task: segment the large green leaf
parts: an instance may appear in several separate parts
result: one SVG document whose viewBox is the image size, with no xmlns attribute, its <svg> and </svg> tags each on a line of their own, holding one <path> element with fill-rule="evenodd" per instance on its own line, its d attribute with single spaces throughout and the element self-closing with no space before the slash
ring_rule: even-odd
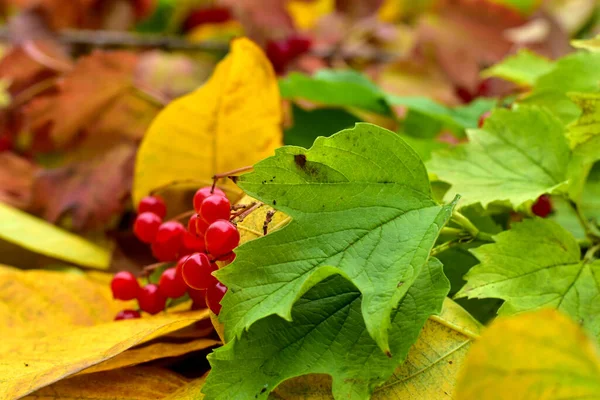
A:
<svg viewBox="0 0 600 400">
<path fill-rule="evenodd" d="M 284 143 L 287 145 L 293 145 L 307 148 L 311 146 L 315 139 L 319 136 L 327 137 L 341 130 L 352 127 L 356 123 L 362 121 L 358 117 L 342 109 L 336 108 L 326 108 L 311 110 L 305 110 L 294 104 L 292 106 L 293 126 L 288 129 L 284 133 Z"/>
<path fill-rule="evenodd" d="M 418 156 L 398 135 L 377 126 L 362 123 L 351 129 L 342 131 L 329 138 L 318 138 L 310 150 L 289 146 L 278 149 L 276 155 L 256 164 L 254 172 L 241 177 L 239 184 L 248 194 L 284 212 L 294 219 L 286 227 L 267 236 L 244 244 L 236 250 L 237 257 L 233 264 L 217 272 L 217 276 L 229 289 L 224 299 L 220 319 L 224 323 L 227 340 L 238 336 L 253 323 L 274 313 L 290 321 L 292 305 L 313 285 L 331 275 L 342 274 L 359 289 L 363 297 L 361 308 L 367 329 L 383 351 L 389 352 L 388 335 L 391 313 L 416 279 L 427 260 L 440 230 L 450 217 L 454 204 L 440 206 L 433 200 L 426 170 Z"/>
<path fill-rule="evenodd" d="M 498 77 L 515 83 L 520 85 L 529 86 L 533 86 L 539 77 L 551 71 L 554 65 L 553 62 L 526 49 L 522 49 L 516 54 L 508 57 L 499 63 L 494 65 L 482 72 L 482 77 Z"/>
<path fill-rule="evenodd" d="M 34 252 L 87 267 L 104 269 L 108 268 L 110 257 L 109 251 L 76 235 L 63 230 L 51 224 L 0 202 L 0 239 L 16 244 Z"/>
<path fill-rule="evenodd" d="M 549 72 L 539 77 L 536 82 L 533 92 L 530 96 L 523 101 L 526 104 L 533 104 L 548 107 L 555 115 L 560 117 L 565 122 L 570 122 L 577 118 L 580 113 L 579 109 L 569 98 L 567 94 L 571 92 L 589 92 L 598 91 L 600 79 L 600 53 L 579 52 L 567 56 L 557 61 L 554 68 Z"/>
<path fill-rule="evenodd" d="M 509 201 L 514 206 L 518 206 L 527 201 L 533 200 L 542 194 L 553 191 L 566 181 L 568 164 L 570 159 L 570 151 L 561 122 L 545 110 L 534 107 L 520 107 L 515 111 L 498 109 L 487 119 L 483 129 L 468 131 L 469 143 L 448 150 L 435 153 L 428 165 L 431 172 L 437 175 L 440 180 L 450 183 L 452 187 L 447 196 L 459 193 L 464 197 L 465 204 L 473 204 L 479 202 L 485 207 L 495 201 Z"/>
<path fill-rule="evenodd" d="M 516 224 L 509 230 L 501 233 L 494 237 L 496 243 L 482 246 L 472 251 L 481 263 L 471 269 L 466 276 L 467 282 L 456 297 L 483 298 L 498 298 L 506 300 L 498 313 L 502 315 L 509 315 L 546 307 L 554 307 L 566 313 L 578 321 L 592 333 L 596 339 L 600 339 L 600 261 L 590 262 L 580 260 L 580 249 L 575 239 L 569 232 L 553 221 L 537 218 Z"/>
<path fill-rule="evenodd" d="M 321 282 L 308 291 L 292 308 L 293 323 L 274 316 L 264 319 L 252 326 L 246 334 L 214 352 L 209 358 L 212 367 L 204 391 L 210 399 L 257 398 L 267 398 L 269 392 L 285 379 L 312 373 L 324 373 L 333 376 L 333 394 L 336 399 L 368 399 L 376 386 L 383 383 L 392 375 L 398 364 L 404 361 L 412 344 L 416 341 L 423 326 L 430 315 L 441 311 L 442 304 L 449 289 L 449 284 L 443 273 L 442 264 L 433 258 L 421 271 L 419 276 L 397 308 L 392 312 L 392 327 L 390 331 L 391 358 L 381 352 L 366 330 L 361 313 L 361 293 L 348 281 L 339 275 Z"/>
</svg>

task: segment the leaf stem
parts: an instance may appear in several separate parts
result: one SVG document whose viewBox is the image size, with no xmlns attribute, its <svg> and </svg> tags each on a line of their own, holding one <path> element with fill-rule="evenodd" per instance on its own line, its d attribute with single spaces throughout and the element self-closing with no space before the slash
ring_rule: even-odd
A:
<svg viewBox="0 0 600 400">
<path fill-rule="evenodd" d="M 431 256 L 435 256 L 461 243 L 460 240 L 454 240 L 446 242 L 445 242 L 433 248 L 430 253 Z"/>
<path fill-rule="evenodd" d="M 593 262 L 596 258 L 595 259 L 595 255 L 599 250 L 600 252 L 600 244 L 597 244 L 588 249 L 584 257 L 584 262 L 587 263 Z"/>
<path fill-rule="evenodd" d="M 575 213 L 580 224 L 583 227 L 586 237 L 590 239 L 592 243 L 596 243 L 600 242 L 600 237 L 595 234 L 592 229 L 589 223 L 586 219 L 581 210 L 581 209 L 577 203 L 570 199 L 566 199 L 568 203 Z"/>
<path fill-rule="evenodd" d="M 452 220 L 459 225 L 460 225 L 462 229 L 469 233 L 469 234 L 473 239 L 488 242 L 494 242 L 492 235 L 481 231 L 466 217 L 458 211 L 454 211 L 452 215 Z"/>
</svg>

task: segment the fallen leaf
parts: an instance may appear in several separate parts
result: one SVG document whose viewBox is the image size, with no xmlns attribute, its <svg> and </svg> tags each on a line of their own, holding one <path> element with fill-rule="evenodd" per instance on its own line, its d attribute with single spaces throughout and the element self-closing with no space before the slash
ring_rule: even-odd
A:
<svg viewBox="0 0 600 400">
<path fill-rule="evenodd" d="M 133 308 L 134 303 L 113 300 L 109 284 L 112 274 L 98 272 L 92 273 L 75 272 L 70 273 L 40 270 L 22 270 L 0 265 L 0 332 L 6 337 L 37 338 L 70 330 L 75 327 L 91 326 L 112 321 L 117 312 L 125 308 Z"/>
<path fill-rule="evenodd" d="M 597 347 L 576 322 L 555 310 L 548 309 L 530 313 L 525 313 L 509 318 L 499 318 L 484 332 L 479 341 L 475 343 L 467 357 L 453 397 L 462 400 L 476 399 L 481 400 L 512 399 L 516 400 L 535 399 L 595 399 L 600 398 L 600 354 Z"/>
<path fill-rule="evenodd" d="M 80 58 L 74 68 L 61 79 L 56 92 L 36 98 L 27 107 L 25 112 L 33 131 L 42 131 L 50 128 L 50 135 L 59 148 L 71 142 L 84 128 L 98 119 L 103 112 L 122 96 L 133 89 L 133 75 L 139 56 L 133 52 L 121 51 L 106 52 L 102 51 L 95 51 L 88 56 Z"/>
<path fill-rule="evenodd" d="M 54 169 L 40 171 L 35 178 L 33 194 L 33 202 L 31 210 L 42 215 L 46 220 L 55 223 L 68 214 L 71 218 L 72 228 L 76 231 L 83 231 L 106 226 L 115 217 L 121 214 L 128 203 L 133 171 L 136 146 L 130 143 L 126 143 L 115 147 L 89 160 L 75 163 Z"/>
<path fill-rule="evenodd" d="M 250 165 L 274 152 L 282 143 L 281 123 L 282 113 L 278 85 L 270 63 L 259 48 L 249 40 L 244 38 L 233 41 L 230 54 L 217 66 L 213 75 L 206 84 L 193 93 L 176 100 L 170 104 L 159 114 L 150 127 L 141 145 L 136 162 L 133 195 L 134 204 L 153 189 L 177 181 L 188 180 L 209 182 L 213 175 Z M 236 188 L 234 184 L 228 183 L 230 188 Z"/>
<path fill-rule="evenodd" d="M 87 267 L 102 269 L 108 268 L 110 257 L 108 250 L 82 238 L 26 213 L 0 202 L 0 238 L 4 240 L 18 245 L 34 252 Z"/>
<path fill-rule="evenodd" d="M 181 388 L 170 396 L 164 399 L 167 400 L 203 400 L 205 396 L 200 392 L 203 386 L 207 376 L 207 373 L 205 375 L 188 383 L 187 385 Z"/>
<path fill-rule="evenodd" d="M 74 399 L 83 400 L 153 400 L 162 399 L 170 395 L 188 383 L 187 379 L 175 373 L 163 368 L 149 367 L 135 367 L 131 368 L 96 373 L 88 375 L 78 376 L 58 382 L 48 387 L 39 390 L 22 399 L 27 400 L 70 400 Z"/>
<path fill-rule="evenodd" d="M 208 349 L 222 343 L 218 340 L 207 338 L 202 338 L 185 343 L 157 342 L 128 350 L 120 354 L 115 357 L 83 371 L 82 374 L 95 373 L 102 371 L 115 370 L 125 367 L 128 367 L 162 358 L 175 357 L 181 356 L 191 352 Z"/>
<path fill-rule="evenodd" d="M 29 207 L 31 203 L 32 191 L 35 175 L 39 168 L 27 160 L 11 152 L 4 152 L 0 154 L 0 201 L 7 204 L 20 209 L 25 209 Z"/>
<path fill-rule="evenodd" d="M 114 357 L 132 347 L 185 327 L 195 322 L 208 318 L 208 310 L 191 312 L 167 314 L 133 320 L 126 320 L 73 329 L 56 335 L 47 336 L 37 340 L 13 337 L 5 338 L 0 345 L 0 398 L 17 398 L 31 393 L 37 389 L 51 384 Z"/>
</svg>

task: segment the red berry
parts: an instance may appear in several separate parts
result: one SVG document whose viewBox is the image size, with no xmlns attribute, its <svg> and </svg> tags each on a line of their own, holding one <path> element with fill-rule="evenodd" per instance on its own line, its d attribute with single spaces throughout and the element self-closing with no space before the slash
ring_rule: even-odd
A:
<svg viewBox="0 0 600 400">
<path fill-rule="evenodd" d="M 226 197 L 219 195 L 211 195 L 205 199 L 202 203 L 200 211 L 200 216 L 203 220 L 209 224 L 215 221 L 220 219 L 229 220 L 231 205 L 229 201 Z"/>
<path fill-rule="evenodd" d="M 169 221 L 160 225 L 156 235 L 155 240 L 152 244 L 152 251 L 154 256 L 161 261 L 175 261 L 179 256 L 180 251 L 183 245 L 183 237 L 186 232 L 185 228 L 181 223 L 174 221 Z"/>
<path fill-rule="evenodd" d="M 166 205 L 164 201 L 161 197 L 157 196 L 145 196 L 140 202 L 138 206 L 138 214 L 146 212 L 150 212 L 155 214 L 162 219 L 166 216 L 166 212 L 167 210 Z"/>
<path fill-rule="evenodd" d="M 0 152 L 10 151 L 13 150 L 14 146 L 13 141 L 10 137 L 4 136 L 0 138 Z"/>
<path fill-rule="evenodd" d="M 135 299 L 138 295 L 140 288 L 139 284 L 135 276 L 131 272 L 125 271 L 121 271 L 115 274 L 111 282 L 111 287 L 113 298 L 125 301 Z"/>
<path fill-rule="evenodd" d="M 309 51 L 312 45 L 312 40 L 307 37 L 299 35 L 292 35 L 286 40 L 290 48 L 290 52 L 292 57 L 298 56 Z"/>
<path fill-rule="evenodd" d="M 478 127 L 481 128 L 482 128 L 486 120 L 490 117 L 491 113 L 491 111 L 486 111 L 488 112 L 484 112 L 480 117 L 478 121 Z"/>
<path fill-rule="evenodd" d="M 545 218 L 552 212 L 552 203 L 550 197 L 547 195 L 541 195 L 536 201 L 531 208 L 532 213 L 540 217 Z"/>
<path fill-rule="evenodd" d="M 207 255 L 203 253 L 194 253 L 188 257 L 186 261 L 182 265 L 181 269 L 183 278 L 186 284 L 193 289 L 200 290 L 206 289 L 213 284 L 217 280 L 210 274 L 217 269 L 217 265 L 211 263 Z"/>
<path fill-rule="evenodd" d="M 139 312 L 135 310 L 126 309 L 121 311 L 116 315 L 114 319 L 115 321 L 119 320 L 136 319 L 140 318 L 141 316 Z"/>
<path fill-rule="evenodd" d="M 212 187 L 208 186 L 209 187 L 204 187 L 199 189 L 195 194 L 193 200 L 194 209 L 198 214 L 200 211 L 201 205 L 204 200 L 208 197 L 214 194 L 219 195 L 226 197 L 225 193 L 220 189 L 215 187 L 213 192 Z"/>
<path fill-rule="evenodd" d="M 162 274 L 159 281 L 159 288 L 163 295 L 170 298 L 178 298 L 184 295 L 188 288 L 182 277 L 181 271 L 174 267 L 165 269 Z"/>
<path fill-rule="evenodd" d="M 223 23 L 228 21 L 232 18 L 230 12 L 227 8 L 213 7 L 212 8 L 196 9 L 191 11 L 183 23 L 182 29 L 185 33 L 196 27 L 201 25 L 213 23 Z"/>
<path fill-rule="evenodd" d="M 141 310 L 153 315 L 158 313 L 164 310 L 166 303 L 167 297 L 159 290 L 159 286 L 155 284 L 148 284 L 140 289 L 138 297 L 138 303 Z"/>
<path fill-rule="evenodd" d="M 210 225 L 205 234 L 205 242 L 207 251 L 215 257 L 219 257 L 231 252 L 238 246 L 240 239 L 240 235 L 236 227 L 228 221 L 224 220 L 218 220 Z"/>
<path fill-rule="evenodd" d="M 197 228 L 197 220 L 201 219 L 200 218 L 198 214 L 195 214 L 191 216 L 188 222 L 188 226 L 187 228 L 189 233 L 193 234 L 194 235 L 198 235 Z"/>
<path fill-rule="evenodd" d="M 227 265 L 234 261 L 236 257 L 236 255 L 233 251 L 220 257 L 216 260 L 224 263 L 224 265 Z"/>
<path fill-rule="evenodd" d="M 163 220 L 157 215 L 153 213 L 149 212 L 145 212 L 138 215 L 134 223 L 133 231 L 136 237 L 141 241 L 145 243 L 151 243 L 154 241 L 159 228 Z"/>
<path fill-rule="evenodd" d="M 192 288 L 188 288 L 188 293 L 193 302 L 192 307 L 193 310 L 205 308 L 207 307 L 206 302 L 206 290 L 197 290 Z"/>
<path fill-rule="evenodd" d="M 196 252 L 205 252 L 205 245 L 204 236 L 195 235 L 189 232 L 185 232 L 183 239 L 183 252 L 190 254 Z"/>
<path fill-rule="evenodd" d="M 290 62 L 294 55 L 293 56 L 292 50 L 289 43 L 285 39 L 280 41 L 268 41 L 266 48 L 266 54 L 268 58 L 271 62 L 276 73 L 281 74 L 285 71 L 287 64 Z"/>
<path fill-rule="evenodd" d="M 219 282 L 216 283 L 216 284 L 209 287 L 206 292 L 206 302 L 211 311 L 215 314 L 219 314 L 221 307 L 220 303 L 224 296 L 227 290 L 226 286 Z"/>
</svg>

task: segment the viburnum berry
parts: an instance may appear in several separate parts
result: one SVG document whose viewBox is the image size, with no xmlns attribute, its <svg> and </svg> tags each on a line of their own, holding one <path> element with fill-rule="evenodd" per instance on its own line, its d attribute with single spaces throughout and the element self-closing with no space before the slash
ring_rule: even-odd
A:
<svg viewBox="0 0 600 400">
<path fill-rule="evenodd" d="M 114 319 L 115 321 L 119 320 L 136 319 L 140 318 L 141 316 L 139 312 L 135 310 L 125 309 L 127 310 L 123 310 L 118 313 L 117 314 Z"/>
<path fill-rule="evenodd" d="M 207 308 L 206 299 L 206 290 L 197 290 L 192 288 L 188 288 L 188 293 L 189 297 L 193 300 L 192 309 L 195 310 L 200 309 Z"/>
<path fill-rule="evenodd" d="M 140 202 L 138 206 L 138 214 L 146 212 L 150 212 L 155 214 L 162 219 L 166 216 L 167 209 L 166 205 L 164 201 L 161 197 L 153 195 L 154 196 L 147 196 L 143 198 Z"/>
<path fill-rule="evenodd" d="M 205 243 L 207 251 L 215 257 L 219 257 L 227 254 L 234 250 L 238 246 L 240 239 L 240 235 L 235 225 L 226 220 L 217 220 L 209 226 L 205 234 Z"/>
<path fill-rule="evenodd" d="M 553 209 L 551 200 L 548 195 L 541 195 L 536 201 L 531 208 L 532 213 L 540 217 L 545 218 L 551 213 Z"/>
<path fill-rule="evenodd" d="M 290 53 L 292 57 L 296 57 L 300 55 L 309 51 L 312 45 L 312 40 L 306 36 L 298 35 L 293 35 L 287 38 L 287 42 L 290 49 Z"/>
<path fill-rule="evenodd" d="M 210 310 L 215 314 L 219 314 L 221 307 L 220 303 L 224 296 L 227 290 L 226 286 L 219 282 L 216 283 L 216 284 L 209 287 L 206 292 L 206 302 Z"/>
<path fill-rule="evenodd" d="M 0 137 L 0 153 L 2 152 L 9 151 L 13 150 L 14 146 L 13 140 L 10 137 L 6 136 L 2 136 L 4 137 Z"/>
<path fill-rule="evenodd" d="M 186 284 L 193 289 L 200 290 L 206 289 L 215 283 L 216 279 L 210 274 L 219 268 L 213 263 L 211 263 L 207 255 L 203 253 L 194 253 L 188 257 L 182 265 L 181 269 L 183 278 Z"/>
<path fill-rule="evenodd" d="M 191 234 L 189 231 L 184 233 L 183 240 L 183 245 L 182 252 L 186 254 L 190 254 L 196 252 L 203 252 L 206 250 L 205 245 L 204 237 L 199 235 Z"/>
<path fill-rule="evenodd" d="M 163 295 L 169 298 L 178 298 L 184 295 L 188 288 L 181 274 L 181 270 L 179 270 L 175 267 L 171 267 L 163 271 L 159 280 L 159 288 Z"/>
<path fill-rule="evenodd" d="M 229 21 L 232 17 L 229 9 L 220 7 L 196 9 L 191 11 L 182 24 L 182 28 L 185 33 L 199 26 L 206 24 L 223 23 Z"/>
<path fill-rule="evenodd" d="M 160 225 L 156 235 L 155 240 L 152 244 L 152 254 L 160 261 L 175 261 L 179 256 L 180 251 L 183 245 L 183 236 L 186 232 L 185 228 L 181 223 L 174 221 L 169 221 Z"/>
<path fill-rule="evenodd" d="M 199 214 L 202 219 L 209 224 L 215 221 L 220 219 L 229 220 L 231 205 L 227 197 L 220 195 L 211 195 L 204 199 L 201 205 L 200 212 Z"/>
<path fill-rule="evenodd" d="M 489 111 L 482 113 L 481 116 L 479 118 L 478 123 L 478 127 L 481 128 L 482 128 L 484 124 L 487 119 L 491 114 L 491 112 Z"/>
<path fill-rule="evenodd" d="M 290 45 L 287 40 L 280 40 L 276 41 L 268 41 L 265 52 L 267 57 L 270 61 L 274 69 L 277 74 L 282 74 L 293 57 L 293 54 Z"/>
<path fill-rule="evenodd" d="M 116 299 L 125 301 L 135 299 L 138 295 L 140 288 L 139 284 L 135 276 L 131 272 L 125 271 L 120 271 L 115 274 L 111 282 L 111 290 L 114 298 Z"/>
<path fill-rule="evenodd" d="M 167 298 L 160 290 L 158 285 L 154 284 L 148 284 L 140 289 L 138 296 L 138 304 L 141 310 L 148 313 L 153 315 L 158 313 L 165 309 L 166 302 Z"/>
<path fill-rule="evenodd" d="M 190 219 L 188 223 L 188 232 L 192 233 L 199 236 L 204 236 L 205 232 L 209 225 L 209 224 L 202 219 L 198 214 L 194 214 Z"/>
<path fill-rule="evenodd" d="M 148 244 L 154 241 L 159 228 L 162 223 L 162 219 L 157 215 L 153 213 L 149 212 L 143 212 L 137 216 L 134 225 L 133 230 L 136 237 L 141 241 Z"/>
<path fill-rule="evenodd" d="M 212 195 L 221 195 L 226 197 L 225 193 L 220 189 L 215 187 L 214 190 L 211 186 L 207 186 L 199 189 L 195 194 L 193 200 L 193 204 L 196 214 L 200 212 L 201 205 L 204 200 L 208 197 Z"/>
</svg>

